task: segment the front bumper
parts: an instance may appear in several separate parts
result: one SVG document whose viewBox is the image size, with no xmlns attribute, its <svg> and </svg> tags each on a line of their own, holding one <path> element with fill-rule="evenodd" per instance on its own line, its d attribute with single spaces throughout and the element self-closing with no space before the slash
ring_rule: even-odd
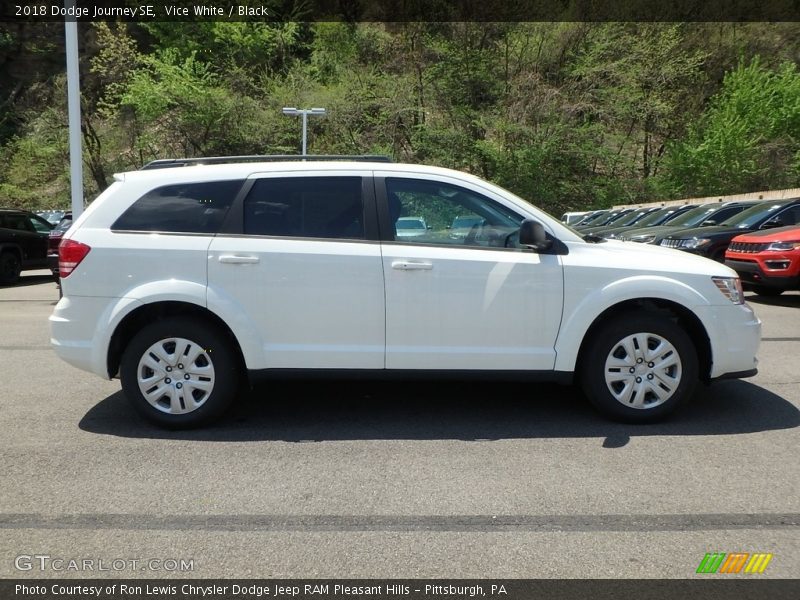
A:
<svg viewBox="0 0 800 600">
<path fill-rule="evenodd" d="M 751 260 L 746 260 L 726 259 L 725 264 L 736 271 L 744 284 L 748 284 L 774 288 L 779 289 L 792 289 L 800 287 L 800 277 L 796 274 L 787 274 L 787 271 L 792 272 L 791 267 L 778 274 L 763 270 L 759 263 Z M 781 259 L 777 255 L 776 260 Z"/>
<path fill-rule="evenodd" d="M 696 312 L 706 326 L 711 346 L 712 356 L 711 370 L 708 374 L 709 379 L 752 376 L 758 364 L 757 353 L 761 339 L 761 322 L 748 304 L 737 305 L 731 304 L 722 306 L 710 306 L 696 307 Z"/>
</svg>

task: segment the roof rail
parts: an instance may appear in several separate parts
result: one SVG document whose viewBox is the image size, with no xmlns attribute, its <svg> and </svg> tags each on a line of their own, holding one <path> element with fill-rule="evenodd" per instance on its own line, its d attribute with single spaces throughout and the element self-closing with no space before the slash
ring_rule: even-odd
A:
<svg viewBox="0 0 800 600">
<path fill-rule="evenodd" d="M 309 161 L 338 161 L 383 162 L 392 162 L 391 157 L 380 155 L 247 155 L 243 156 L 213 157 L 180 158 L 176 159 L 160 159 L 151 161 L 139 169 L 144 170 L 200 165 L 223 164 L 245 162 L 271 162 L 294 161 L 302 162 Z"/>
</svg>

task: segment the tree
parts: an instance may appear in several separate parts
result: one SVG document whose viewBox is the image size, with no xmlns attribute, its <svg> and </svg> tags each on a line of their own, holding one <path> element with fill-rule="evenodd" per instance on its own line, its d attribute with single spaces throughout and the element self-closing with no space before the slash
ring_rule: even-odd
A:
<svg viewBox="0 0 800 600">
<path fill-rule="evenodd" d="M 673 145 L 669 152 L 667 184 L 676 194 L 706 195 L 727 194 L 776 187 L 796 186 L 800 180 L 800 76 L 796 64 L 786 62 L 774 70 L 767 67 L 756 57 L 748 63 L 743 62 L 725 76 L 721 90 L 711 101 L 701 120 L 692 128 L 686 140 Z"/>
</svg>

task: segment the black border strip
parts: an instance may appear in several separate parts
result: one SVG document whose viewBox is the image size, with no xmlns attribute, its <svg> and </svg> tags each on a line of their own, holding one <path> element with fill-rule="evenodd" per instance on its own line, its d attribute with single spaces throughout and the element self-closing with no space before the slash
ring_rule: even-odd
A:
<svg viewBox="0 0 800 600">
<path fill-rule="evenodd" d="M 586 22 L 624 21 L 667 22 L 676 21 L 699 22 L 739 22 L 756 21 L 783 22 L 800 20 L 800 1 L 792 0 L 666 0 L 658 2 L 651 0 L 455 0 L 258 0 L 77 0 L 77 12 L 65 15 L 62 0 L 49 2 L 18 0 L 13 3 L 1 3 L 0 21 L 36 22 L 74 20 L 82 22 L 101 21 L 182 21 L 191 22 L 220 20 L 264 22 L 309 21 L 380 22 L 463 22 L 581 21 Z"/>
<path fill-rule="evenodd" d="M 466 598 L 488 598 L 515 600 L 540 598 L 550 600 L 568 599 L 617 600 L 623 598 L 645 598 L 649 600 L 684 600 L 687 596 L 708 600 L 771 600 L 796 599 L 800 594 L 800 579 L 773 580 L 754 577 L 698 575 L 696 579 L 640 579 L 636 580 L 588 579 L 375 579 L 175 579 L 16 579 L 0 580 L 0 596 L 5 600 L 25 598 L 29 600 L 71 600 L 89 598 L 139 600 L 161 598 L 184 600 L 199 598 L 206 600 L 252 600 L 264 598 L 289 598 L 313 600 L 355 598 L 364 600 L 393 598 L 436 600 L 452 600 Z M 20 593 L 18 586 L 23 586 L 28 593 Z M 130 593 L 131 587 L 140 593 Z"/>
</svg>

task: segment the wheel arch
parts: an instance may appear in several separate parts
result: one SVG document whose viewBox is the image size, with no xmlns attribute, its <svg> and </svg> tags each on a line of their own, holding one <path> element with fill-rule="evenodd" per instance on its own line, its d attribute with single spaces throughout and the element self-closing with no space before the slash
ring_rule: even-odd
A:
<svg viewBox="0 0 800 600">
<path fill-rule="evenodd" d="M 698 359 L 698 372 L 702 381 L 709 381 L 712 363 L 712 354 L 711 343 L 707 330 L 697 315 L 686 307 L 674 301 L 661 298 L 639 298 L 622 301 L 607 308 L 595 318 L 583 336 L 578 353 L 575 368 L 576 376 L 581 372 L 583 363 L 586 357 L 586 351 L 593 337 L 602 324 L 613 318 L 636 311 L 659 315 L 672 319 L 686 331 L 694 344 Z"/>
<path fill-rule="evenodd" d="M 167 300 L 142 305 L 134 309 L 123 318 L 114 330 L 109 343 L 107 355 L 107 369 L 109 378 L 118 375 L 122 355 L 126 347 L 137 331 L 146 325 L 160 319 L 177 316 L 184 316 L 195 317 L 210 323 L 228 337 L 235 351 L 236 359 L 242 373 L 246 373 L 244 358 L 239 341 L 234 333 L 223 319 L 208 309 L 199 305 L 183 301 Z"/>
<path fill-rule="evenodd" d="M 15 254 L 21 263 L 23 258 L 22 251 L 21 247 L 17 244 L 13 243 L 0 243 L 0 254 L 8 252 Z"/>
</svg>

